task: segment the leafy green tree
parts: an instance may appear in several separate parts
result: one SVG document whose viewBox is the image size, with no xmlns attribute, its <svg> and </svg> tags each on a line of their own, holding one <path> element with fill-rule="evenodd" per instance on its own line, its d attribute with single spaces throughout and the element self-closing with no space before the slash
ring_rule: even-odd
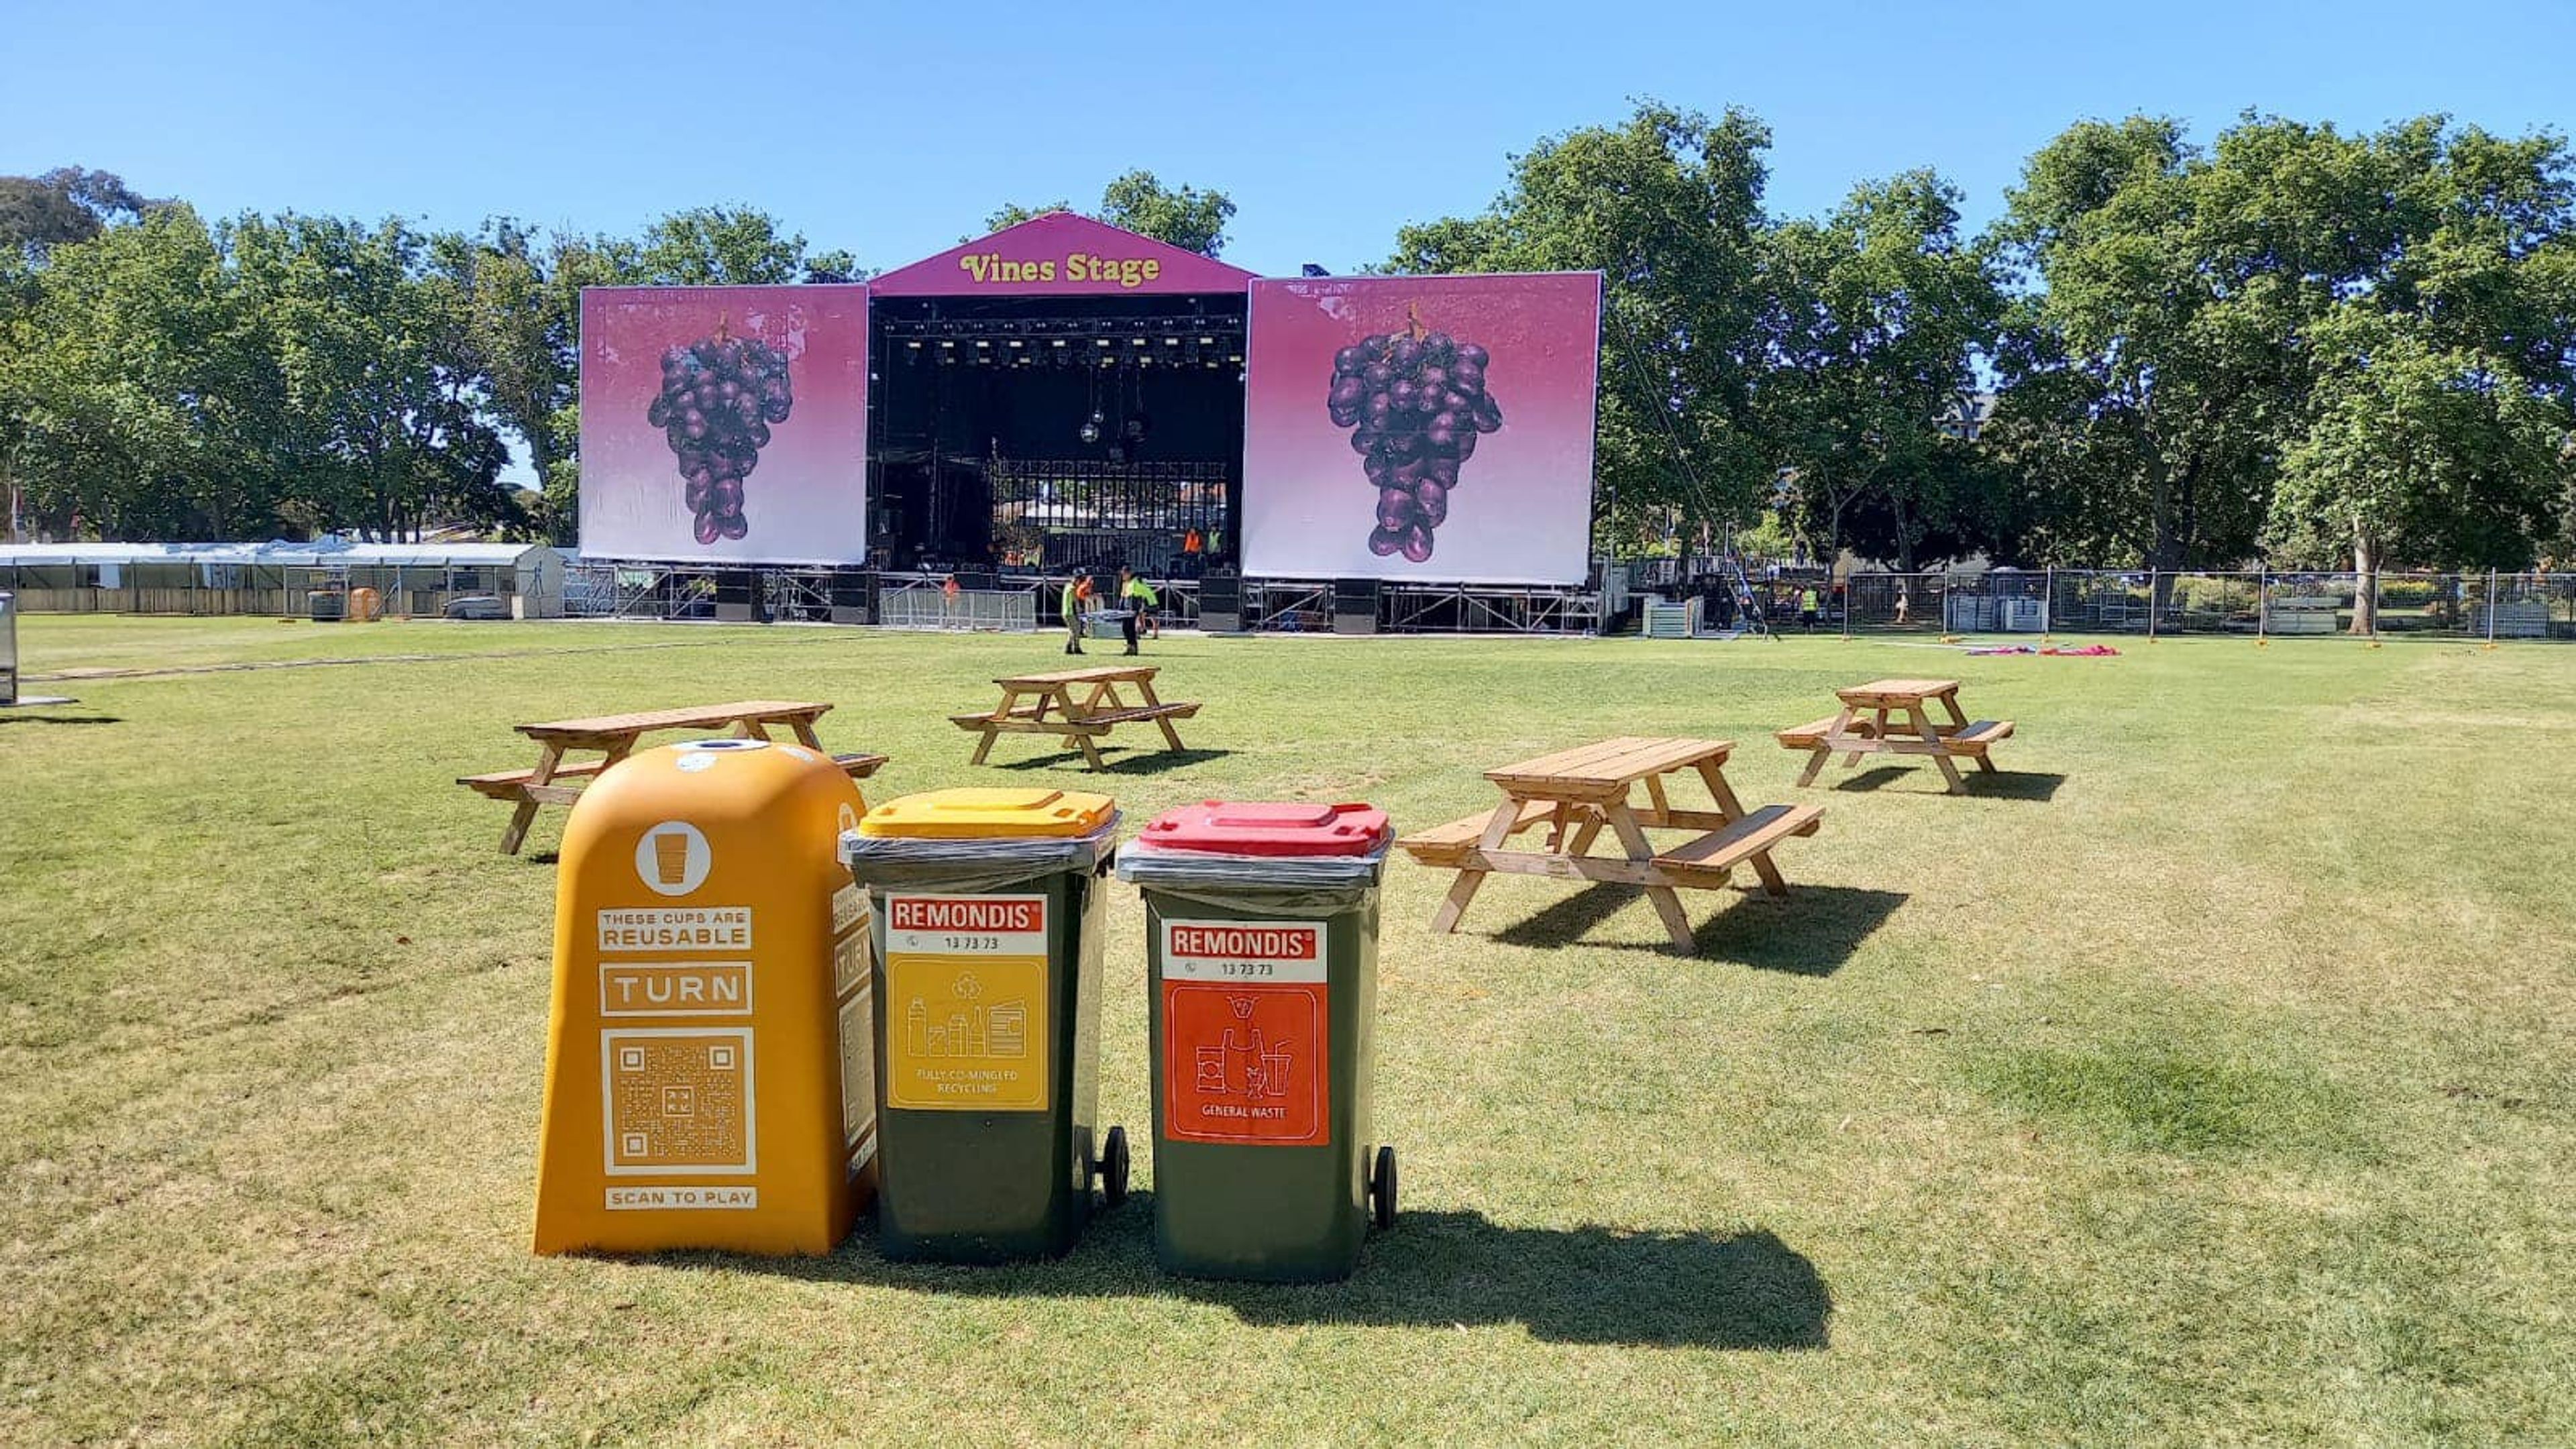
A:
<svg viewBox="0 0 2576 1449">
<path fill-rule="evenodd" d="M 984 222 L 984 232 L 989 233 L 1017 225 L 1040 216 L 1063 212 L 1074 212 L 1075 208 L 1068 200 L 1060 200 L 1032 205 L 1006 203 L 987 215 Z M 965 236 L 961 241 L 976 239 Z"/>
<path fill-rule="evenodd" d="M 667 285 L 736 285 L 793 283 L 801 279 L 806 265 L 806 241 L 801 234 L 783 231 L 776 218 L 754 208 L 707 206 L 666 214 L 647 228 L 638 257 L 642 282 Z"/>
<path fill-rule="evenodd" d="M 1762 373 L 1766 310 L 1759 285 L 1767 224 L 1762 209 L 1768 129 L 1738 109 L 1714 119 L 1649 101 L 1617 125 L 1583 128 L 1544 139 L 1513 162 L 1509 185 L 1485 213 L 1401 228 L 1387 269 L 1397 272 L 1599 270 L 1606 273 L 1597 473 L 1609 496 L 1606 539 L 1635 538 L 1661 530 L 1668 516 L 1701 525 L 1747 517 L 1769 496 L 1774 472 L 1753 400 Z"/>
<path fill-rule="evenodd" d="M 2386 564 L 2521 568 L 2554 539 L 2571 484 L 2568 441 L 2576 431 L 2576 170 L 2558 137 L 2501 138 L 2474 128 L 2455 131 L 2428 117 L 2374 137 L 2391 180 L 2382 212 L 2394 223 L 2395 238 L 2357 286 L 2349 287 L 2302 339 L 2319 370 L 2299 428 L 2285 450 L 2266 537 L 2278 556 L 2301 563 L 2346 558 L 2367 584 Z M 2370 589 L 2365 585 L 2353 627 L 2370 628 Z"/>
<path fill-rule="evenodd" d="M 432 267 L 454 292 L 465 318 L 462 350 L 455 362 L 475 377 L 474 391 L 488 419 L 524 442 L 539 480 L 551 480 L 570 466 L 578 442 L 579 300 L 583 287 L 626 284 L 641 275 L 642 265 L 636 245 L 611 239 L 560 235 L 546 237 L 509 218 L 494 218 L 473 238 L 447 234 L 429 240 Z M 559 543 L 573 543 L 567 519 L 540 505 L 544 533 Z"/>
<path fill-rule="evenodd" d="M 149 204 L 113 173 L 71 167 L 54 169 L 39 176 L 0 176 L 0 247 L 39 261 L 53 246 L 90 240 L 115 221 L 138 221 Z"/>
<path fill-rule="evenodd" d="M 63 536 L 78 528 L 110 537 L 231 536 L 233 530 L 264 530 L 274 521 L 278 472 L 265 424 L 273 377 L 257 345 L 256 324 L 228 273 L 218 240 L 189 207 L 158 206 L 137 225 L 114 227 L 84 242 L 53 246 L 43 267 L 16 275 L 0 325 L 0 450 L 38 528 Z"/>
<path fill-rule="evenodd" d="M 1784 222 L 1770 236 L 1761 290 L 1773 309 L 1768 372 L 1756 397 L 1776 453 L 1812 530 L 1825 536 L 1827 560 L 1840 555 L 1848 514 L 1866 502 L 1879 529 L 1877 541 L 1905 571 L 1916 567 L 1919 547 L 1936 534 L 1954 542 L 1971 470 L 1966 444 L 1943 433 L 1942 420 L 1974 386 L 1976 356 L 1988 345 L 2004 305 L 1995 270 L 1985 255 L 1959 239 L 1958 192 L 1929 171 L 1917 171 L 1856 187 L 1846 203 L 1824 220 Z"/>
<path fill-rule="evenodd" d="M 284 385 L 276 443 L 297 465 L 289 517 L 315 531 L 352 527 L 375 539 L 411 536 L 432 516 L 461 515 L 487 521 L 508 521 L 517 506 L 498 478 L 507 450 L 478 408 L 472 309 L 464 288 L 428 267 L 428 240 L 397 220 L 370 227 L 344 220 L 288 215 L 274 220 L 245 216 L 228 233 L 246 298 L 261 324 Z"/>
<path fill-rule="evenodd" d="M 1188 186 L 1166 187 L 1151 170 L 1137 169 L 1123 174 L 1106 184 L 1099 207 L 1087 214 L 1100 221 L 1214 258 L 1220 254 L 1226 239 L 1223 230 L 1237 209 L 1225 192 Z M 1058 201 L 1035 206 L 1006 204 L 987 216 L 985 226 L 989 233 L 1042 215 L 1075 210 L 1068 201 Z"/>
</svg>

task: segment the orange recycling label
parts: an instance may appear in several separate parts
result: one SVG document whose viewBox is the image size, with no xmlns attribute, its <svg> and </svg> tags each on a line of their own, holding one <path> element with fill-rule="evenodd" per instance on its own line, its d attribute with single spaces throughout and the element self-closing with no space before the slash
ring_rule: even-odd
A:
<svg viewBox="0 0 2576 1449">
<path fill-rule="evenodd" d="M 1329 1011 L 1324 929 L 1319 922 L 1163 921 L 1164 1135 L 1169 1140 L 1289 1146 L 1325 1145 L 1329 1140 Z"/>
</svg>

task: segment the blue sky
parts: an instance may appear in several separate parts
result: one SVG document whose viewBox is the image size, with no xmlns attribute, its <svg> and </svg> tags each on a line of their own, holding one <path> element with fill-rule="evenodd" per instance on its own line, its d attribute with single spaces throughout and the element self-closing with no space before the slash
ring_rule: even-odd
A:
<svg viewBox="0 0 2576 1449">
<path fill-rule="evenodd" d="M 469 226 L 491 212 L 584 230 L 631 232 L 659 212 L 705 202 L 747 202 L 775 211 L 817 247 L 848 246 L 869 267 L 895 266 L 953 243 L 1001 200 L 1093 202 L 1104 179 L 1132 166 L 1227 191 L 1239 202 L 1228 258 L 1273 274 L 1313 260 L 1339 271 L 1384 256 L 1401 222 L 1479 208 L 1502 186 L 1507 156 L 1544 134 L 1621 115 L 1634 94 L 1706 109 L 1746 105 L 1774 128 L 1772 207 L 1792 215 L 1828 209 L 1854 180 L 1929 163 L 1966 189 L 1972 223 L 1992 215 L 2026 155 L 2073 119 L 2143 110 L 2183 116 L 2203 138 L 2246 107 L 2364 127 L 2432 109 L 2503 130 L 2576 126 L 2576 3 L 2512 0 L 2464 5 L 2199 3 L 1665 5 L 1078 3 L 750 4 L 134 5 L 0 0 L 0 174 L 82 163 L 217 213 L 288 208 Z"/>
</svg>

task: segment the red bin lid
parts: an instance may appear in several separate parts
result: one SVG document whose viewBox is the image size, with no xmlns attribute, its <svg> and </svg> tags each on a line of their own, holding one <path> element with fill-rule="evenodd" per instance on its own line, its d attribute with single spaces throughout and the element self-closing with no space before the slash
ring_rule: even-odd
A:
<svg viewBox="0 0 2576 1449">
<path fill-rule="evenodd" d="M 1392 833 L 1386 812 L 1364 804 L 1319 804 L 1303 802 L 1207 802 L 1172 809 L 1148 823 L 1139 842 L 1152 848 L 1256 856 L 1362 856 L 1382 848 Z"/>
</svg>

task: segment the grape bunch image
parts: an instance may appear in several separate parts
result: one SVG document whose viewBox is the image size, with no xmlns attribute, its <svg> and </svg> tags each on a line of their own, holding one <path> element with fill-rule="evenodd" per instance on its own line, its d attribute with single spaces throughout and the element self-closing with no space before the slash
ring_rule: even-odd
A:
<svg viewBox="0 0 2576 1449">
<path fill-rule="evenodd" d="M 695 516 L 695 539 L 703 546 L 747 536 L 744 484 L 770 439 L 770 427 L 789 417 L 793 402 L 788 362 L 783 352 L 756 339 L 734 339 L 721 316 L 713 335 L 663 353 L 661 391 L 647 408 L 647 422 L 664 432 L 685 486 L 684 500 Z"/>
<path fill-rule="evenodd" d="M 1409 306 L 1404 331 L 1368 337 L 1337 352 L 1327 409 L 1334 426 L 1352 429 L 1350 441 L 1378 495 L 1369 548 L 1379 558 L 1401 553 L 1411 563 L 1426 563 L 1434 553 L 1434 531 L 1447 520 L 1451 494 L 1460 486 L 1462 465 L 1473 455 L 1479 436 L 1500 430 L 1503 420 L 1499 404 L 1486 389 L 1487 349 L 1423 327 L 1417 310 Z"/>
</svg>

